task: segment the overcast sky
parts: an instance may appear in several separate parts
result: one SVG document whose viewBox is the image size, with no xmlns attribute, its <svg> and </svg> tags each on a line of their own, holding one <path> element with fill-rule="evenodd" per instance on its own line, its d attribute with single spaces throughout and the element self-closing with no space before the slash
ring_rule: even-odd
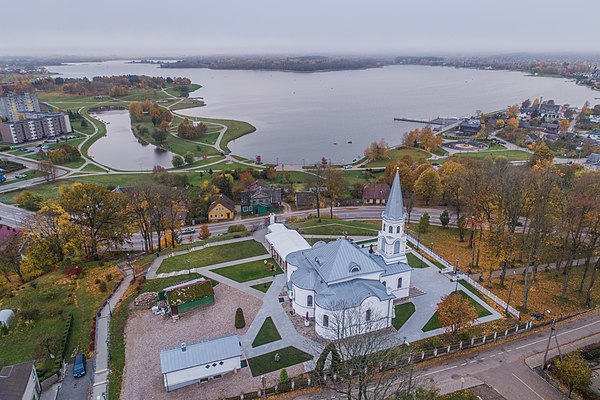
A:
<svg viewBox="0 0 600 400">
<path fill-rule="evenodd" d="M 2 2 L 0 26 L 0 56 L 25 55 L 90 55 L 167 56 L 254 53 L 320 54 L 331 53 L 356 54 L 454 54 L 532 52 L 600 52 L 600 0 L 554 0 L 534 1 L 512 0 L 295 0 L 167 0 L 82 0 L 31 0 L 25 1 L 7 0 Z"/>
</svg>

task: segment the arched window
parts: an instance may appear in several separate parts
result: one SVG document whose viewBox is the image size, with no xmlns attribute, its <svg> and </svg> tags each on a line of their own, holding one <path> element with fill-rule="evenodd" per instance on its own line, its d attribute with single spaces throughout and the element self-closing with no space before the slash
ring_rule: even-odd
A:
<svg viewBox="0 0 600 400">
<path fill-rule="evenodd" d="M 371 321 L 371 310 L 369 309 L 366 310 L 365 320 L 367 321 Z"/>
<path fill-rule="evenodd" d="M 389 233 L 393 233 L 393 226 L 390 226 L 389 229 Z"/>
<path fill-rule="evenodd" d="M 384 222 L 383 225 L 383 230 L 385 233 L 386 226 Z"/>
<path fill-rule="evenodd" d="M 402 278 L 398 278 L 398 281 L 397 288 L 401 288 L 402 286 Z"/>
<path fill-rule="evenodd" d="M 329 325 L 329 319 L 328 315 L 323 315 L 323 325 L 324 327 L 328 327 Z"/>
<path fill-rule="evenodd" d="M 312 307 L 313 305 L 313 297 L 312 295 L 308 295 L 307 298 L 307 305 L 308 307 Z"/>
<path fill-rule="evenodd" d="M 386 248 L 386 244 L 385 241 L 382 241 L 381 244 L 381 251 L 384 252 L 385 252 Z"/>
<path fill-rule="evenodd" d="M 394 244 L 394 254 L 398 254 L 400 251 L 400 241 L 396 241 Z"/>
<path fill-rule="evenodd" d="M 399 234 L 400 232 L 401 226 L 399 225 L 396 230 L 396 233 Z"/>
</svg>

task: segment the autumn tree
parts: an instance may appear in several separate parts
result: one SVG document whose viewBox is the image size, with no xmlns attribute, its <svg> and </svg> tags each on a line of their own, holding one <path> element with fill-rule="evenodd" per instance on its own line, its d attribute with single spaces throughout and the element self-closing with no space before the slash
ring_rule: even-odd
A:
<svg viewBox="0 0 600 400">
<path fill-rule="evenodd" d="M 23 236 L 16 230 L 10 232 L 10 228 L 7 228 L 9 232 L 5 235 L 0 243 L 0 275 L 3 276 L 10 284 L 12 275 L 17 275 L 20 281 L 23 282 L 23 275 L 20 268 L 21 264 L 21 250 L 23 243 Z"/>
<path fill-rule="evenodd" d="M 577 351 L 566 355 L 562 360 L 556 360 L 555 363 L 559 378 L 568 385 L 569 389 L 568 397 L 571 398 L 571 395 L 574 388 L 581 389 L 585 388 L 591 385 L 592 372 L 590 366 L 586 360 L 582 357 L 581 352 Z"/>
<path fill-rule="evenodd" d="M 211 235 L 207 224 L 202 224 L 200 228 L 199 236 L 198 234 L 199 239 L 204 240 L 208 239 Z"/>
<path fill-rule="evenodd" d="M 325 180 L 325 172 L 322 167 L 320 163 L 315 165 L 315 169 L 313 169 L 311 174 L 305 181 L 305 185 L 306 189 L 314 193 L 317 207 L 317 217 L 319 222 L 321 222 L 321 216 L 320 212 L 321 204 L 321 196 Z"/>
<path fill-rule="evenodd" d="M 570 125 L 570 121 L 567 119 L 563 119 L 559 121 L 560 131 L 563 133 L 567 133 L 569 129 Z"/>
<path fill-rule="evenodd" d="M 111 192 L 104 186 L 99 184 L 75 183 L 68 187 L 61 187 L 59 193 L 59 203 L 69 215 L 73 224 L 79 227 L 81 234 L 85 239 L 84 249 L 86 253 L 95 257 L 98 255 L 98 246 L 103 245 L 109 248 L 115 246 L 121 246 L 131 239 L 131 220 L 128 215 L 125 198 L 121 193 Z"/>
<path fill-rule="evenodd" d="M 333 205 L 341 196 L 345 192 L 347 185 L 346 179 L 345 179 L 342 171 L 331 166 L 326 166 L 324 174 L 324 182 L 330 202 L 330 218 L 333 218 Z"/>
<path fill-rule="evenodd" d="M 404 138 L 404 145 L 408 147 L 419 147 L 418 138 L 419 140 L 419 133 L 420 133 L 419 129 L 415 129 L 410 131 L 409 131 Z"/>
<path fill-rule="evenodd" d="M 539 144 L 534 144 L 530 147 L 533 151 L 533 155 L 529 158 L 529 165 L 534 166 L 540 161 L 552 161 L 554 158 L 554 154 L 550 148 L 543 142 Z"/>
<path fill-rule="evenodd" d="M 421 146 L 425 151 L 430 152 L 435 150 L 442 142 L 441 136 L 435 134 L 430 126 L 428 125 L 421 129 L 419 136 L 419 141 Z"/>
<path fill-rule="evenodd" d="M 377 142 L 373 142 L 365 149 L 364 154 L 366 158 L 370 161 L 374 161 L 386 158 L 388 157 L 388 145 L 383 138 Z"/>
<path fill-rule="evenodd" d="M 160 124 L 159 129 L 163 132 L 168 133 L 169 131 L 170 126 L 169 122 L 165 121 L 162 121 Z"/>
<path fill-rule="evenodd" d="M 506 128 L 511 131 L 514 131 L 519 128 L 519 121 L 515 118 L 514 117 L 509 119 L 508 120 L 506 124 Z"/>
<path fill-rule="evenodd" d="M 58 169 L 52 161 L 48 160 L 41 160 L 37 166 L 37 171 L 44 176 L 44 178 L 47 182 L 51 182 L 56 180 L 58 173 Z"/>
<path fill-rule="evenodd" d="M 497 120 L 496 121 L 496 128 L 503 128 L 505 125 L 505 121 L 503 119 L 499 119 Z"/>
<path fill-rule="evenodd" d="M 144 111 L 141 103 L 137 102 L 131 102 L 129 106 L 129 111 L 131 120 L 134 122 L 142 122 L 144 117 Z"/>
<path fill-rule="evenodd" d="M 441 182 L 440 177 L 436 170 L 432 168 L 428 168 L 420 174 L 414 185 L 415 193 L 419 195 L 424 198 L 426 205 L 429 205 L 430 200 L 437 197 L 441 195 L 442 190 L 442 186 Z"/>
<path fill-rule="evenodd" d="M 458 292 L 454 292 L 445 296 L 443 296 L 437 306 L 437 312 L 440 323 L 444 328 L 446 332 L 450 332 L 453 339 L 463 331 L 471 327 L 474 321 L 478 316 L 474 306 Z"/>
<path fill-rule="evenodd" d="M 516 104 L 509 106 L 506 113 L 509 119 L 512 118 L 517 118 L 519 114 L 519 106 Z"/>
<path fill-rule="evenodd" d="M 590 105 L 589 101 L 586 101 L 583 106 L 582 108 L 582 112 L 581 112 L 583 116 L 588 117 L 592 114 L 591 113 Z"/>
<path fill-rule="evenodd" d="M 457 222 L 460 220 L 464 206 L 465 201 L 464 196 L 464 188 L 467 172 L 465 167 L 461 164 L 452 160 L 447 160 L 439 169 L 439 173 L 445 198 L 450 204 L 454 206 Z M 459 230 L 460 240 L 464 242 L 464 230 Z"/>
</svg>

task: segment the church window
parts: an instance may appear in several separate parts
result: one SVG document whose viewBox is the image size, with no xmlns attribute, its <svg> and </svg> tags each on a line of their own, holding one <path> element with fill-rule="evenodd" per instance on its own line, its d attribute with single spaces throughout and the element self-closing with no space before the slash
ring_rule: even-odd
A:
<svg viewBox="0 0 600 400">
<path fill-rule="evenodd" d="M 385 241 L 382 241 L 381 246 L 381 251 L 384 252 L 385 252 L 386 248 L 386 244 Z"/>
<path fill-rule="evenodd" d="M 396 230 L 396 233 L 399 234 L 400 232 L 400 228 L 402 227 L 398 226 Z"/>
<path fill-rule="evenodd" d="M 361 269 L 359 265 L 353 262 L 352 262 L 349 269 L 351 273 L 356 273 L 360 271 Z"/>
<path fill-rule="evenodd" d="M 398 281 L 397 288 L 401 288 L 402 286 L 402 278 L 398 278 Z"/>
<path fill-rule="evenodd" d="M 386 227 L 385 222 L 383 225 L 383 231 L 385 231 Z"/>
<path fill-rule="evenodd" d="M 398 254 L 400 251 L 400 242 L 398 241 L 397 240 L 394 244 L 394 254 Z"/>
<path fill-rule="evenodd" d="M 389 233 L 393 233 L 393 226 L 390 226 L 389 229 Z"/>
<path fill-rule="evenodd" d="M 323 326 L 325 327 L 329 327 L 329 319 L 328 315 L 323 315 Z"/>
<path fill-rule="evenodd" d="M 366 315 L 365 317 L 366 321 L 371 321 L 371 310 L 369 309 L 366 310 Z"/>
<path fill-rule="evenodd" d="M 312 307 L 313 305 L 313 297 L 312 295 L 308 295 L 307 298 L 307 305 L 308 307 Z"/>
</svg>

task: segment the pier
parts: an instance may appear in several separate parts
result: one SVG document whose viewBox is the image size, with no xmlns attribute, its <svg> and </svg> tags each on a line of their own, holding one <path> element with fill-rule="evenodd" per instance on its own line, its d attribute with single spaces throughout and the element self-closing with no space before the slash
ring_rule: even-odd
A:
<svg viewBox="0 0 600 400">
<path fill-rule="evenodd" d="M 434 125 L 446 126 L 454 124 L 460 121 L 460 119 L 455 117 L 450 118 L 446 118 L 438 117 L 434 119 L 430 120 L 417 119 L 411 118 L 401 118 L 395 117 L 393 121 L 398 121 L 418 123 Z"/>
</svg>

